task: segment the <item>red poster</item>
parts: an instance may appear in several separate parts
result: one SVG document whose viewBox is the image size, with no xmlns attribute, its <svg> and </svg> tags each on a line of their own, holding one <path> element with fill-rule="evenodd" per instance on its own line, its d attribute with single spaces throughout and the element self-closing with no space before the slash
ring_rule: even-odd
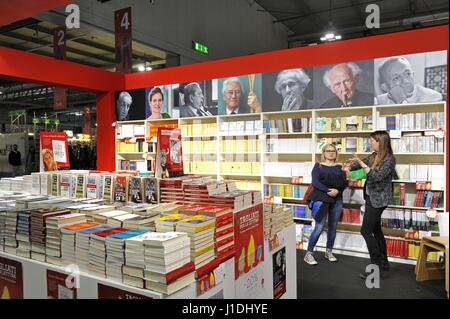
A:
<svg viewBox="0 0 450 319">
<path fill-rule="evenodd" d="M 16 261 L 0 257 L 0 299 L 23 299 L 23 277 L 22 264 Z"/>
<path fill-rule="evenodd" d="M 64 27 L 58 27 L 53 30 L 53 40 L 54 56 L 56 59 L 65 60 L 66 58 L 66 31 Z M 56 110 L 67 109 L 67 89 L 59 87 L 55 87 L 54 90 L 54 95 L 53 93 L 54 98 L 53 109 Z"/>
<path fill-rule="evenodd" d="M 124 290 L 104 285 L 99 283 L 98 286 L 98 299 L 153 299 L 153 298 L 146 296 L 129 292 Z"/>
<path fill-rule="evenodd" d="M 51 270 L 47 270 L 47 293 L 48 299 L 77 299 L 77 288 L 68 287 L 66 281 L 68 279 L 69 275 L 62 273 L 56 272 Z M 73 280 L 69 279 L 69 284 L 73 284 Z"/>
<path fill-rule="evenodd" d="M 184 173 L 182 151 L 181 130 L 178 128 L 172 129 L 158 128 L 158 135 L 157 158 L 157 167 L 156 176 L 161 178 L 165 178 L 182 176 Z"/>
<path fill-rule="evenodd" d="M 68 147 L 67 136 L 65 132 L 44 132 L 40 131 L 40 155 L 40 171 L 53 171 L 58 170 L 64 168 L 70 168 L 70 165 L 68 153 Z"/>
<path fill-rule="evenodd" d="M 116 60 L 116 72 L 131 73 L 132 69 L 132 29 L 131 10 L 131 6 L 117 11 L 116 10 L 114 14 L 115 20 L 115 38 Z"/>
<path fill-rule="evenodd" d="M 235 265 L 235 279 L 237 280 L 240 275 L 247 273 L 253 268 L 257 266 L 260 262 L 264 261 L 264 239 L 263 216 L 263 205 L 259 204 L 243 210 L 239 212 L 235 215 Z"/>
</svg>

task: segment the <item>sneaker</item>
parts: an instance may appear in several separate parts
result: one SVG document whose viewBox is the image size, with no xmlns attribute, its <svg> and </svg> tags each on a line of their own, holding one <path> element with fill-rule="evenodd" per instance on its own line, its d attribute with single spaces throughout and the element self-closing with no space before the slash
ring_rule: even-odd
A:
<svg viewBox="0 0 450 319">
<path fill-rule="evenodd" d="M 317 265 L 318 263 L 315 259 L 312 253 L 306 253 L 305 258 L 304 256 L 304 260 L 307 264 L 312 265 Z"/>
<path fill-rule="evenodd" d="M 331 262 L 337 262 L 337 258 L 332 254 L 332 252 L 327 250 L 325 253 L 324 257 L 330 261 Z"/>
</svg>

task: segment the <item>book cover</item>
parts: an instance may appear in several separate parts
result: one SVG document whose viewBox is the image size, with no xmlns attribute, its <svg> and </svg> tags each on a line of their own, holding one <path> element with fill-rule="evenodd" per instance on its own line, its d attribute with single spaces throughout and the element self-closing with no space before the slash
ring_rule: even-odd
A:
<svg viewBox="0 0 450 319">
<path fill-rule="evenodd" d="M 181 132 L 179 128 L 172 129 L 168 129 L 158 128 L 157 159 L 157 166 L 155 175 L 156 177 L 165 178 L 181 176 L 184 174 L 182 151 Z"/>
<path fill-rule="evenodd" d="M 153 177 L 144 177 L 143 180 L 143 189 L 144 195 L 143 193 L 144 198 L 144 202 L 154 204 L 159 203 L 159 194 L 158 179 Z"/>
<path fill-rule="evenodd" d="M 117 175 L 115 180 L 114 193 L 114 197 L 116 202 L 124 202 L 128 201 L 128 192 L 129 176 L 127 175 Z"/>
<path fill-rule="evenodd" d="M 136 203 L 141 203 L 143 202 L 143 198 L 142 183 L 141 177 L 132 177 L 130 178 L 129 195 L 129 201 Z"/>
<path fill-rule="evenodd" d="M 112 202 L 114 201 L 114 175 L 103 175 L 103 187 L 102 198 L 107 201 Z"/>
</svg>

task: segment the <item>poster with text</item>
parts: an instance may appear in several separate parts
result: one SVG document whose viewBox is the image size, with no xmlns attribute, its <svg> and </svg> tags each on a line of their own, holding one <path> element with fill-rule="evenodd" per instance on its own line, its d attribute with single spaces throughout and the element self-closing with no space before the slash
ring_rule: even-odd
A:
<svg viewBox="0 0 450 319">
<path fill-rule="evenodd" d="M 241 276 L 248 273 L 253 268 L 257 267 L 264 259 L 264 246 L 263 213 L 263 205 L 259 204 L 243 210 L 235 214 L 235 281 Z"/>
<path fill-rule="evenodd" d="M 252 268 L 249 272 L 239 277 L 236 282 L 235 291 L 236 295 L 236 299 L 262 299 L 267 298 L 264 287 L 264 269 L 261 265 L 261 267 Z"/>
<path fill-rule="evenodd" d="M 70 168 L 70 163 L 68 153 L 68 145 L 67 136 L 65 132 L 40 132 L 40 171 L 54 171 L 62 169 L 66 169 Z"/>
<path fill-rule="evenodd" d="M 19 262 L 1 257 L 0 258 L 0 299 L 23 299 L 23 277 L 22 264 Z"/>
<path fill-rule="evenodd" d="M 286 247 L 284 247 L 279 250 L 273 254 L 272 258 L 273 266 L 273 281 L 274 299 L 279 299 L 282 295 L 286 293 Z"/>
<path fill-rule="evenodd" d="M 184 173 L 182 151 L 181 130 L 178 128 L 172 129 L 158 128 L 158 132 L 157 157 L 157 163 L 156 176 L 160 178 L 166 178 L 182 176 Z"/>
<path fill-rule="evenodd" d="M 105 285 L 99 283 L 98 286 L 98 299 L 154 299 L 152 298 L 147 296 L 134 293 L 120 289 Z"/>
<path fill-rule="evenodd" d="M 66 280 L 68 280 L 70 284 L 73 283 L 69 275 L 62 273 L 50 270 L 47 269 L 47 293 L 48 299 L 77 299 L 77 290 L 75 287 L 70 289 L 67 285 Z"/>
</svg>

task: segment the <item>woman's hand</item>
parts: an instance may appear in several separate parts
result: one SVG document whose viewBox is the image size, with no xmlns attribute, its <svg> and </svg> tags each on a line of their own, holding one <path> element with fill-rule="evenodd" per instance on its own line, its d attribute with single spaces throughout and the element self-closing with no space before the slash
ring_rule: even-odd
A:
<svg viewBox="0 0 450 319">
<path fill-rule="evenodd" d="M 357 162 L 359 165 L 364 166 L 364 162 L 355 154 L 353 152 L 353 156 L 350 160 L 353 162 Z"/>
<path fill-rule="evenodd" d="M 331 197 L 336 197 L 338 195 L 339 191 L 336 189 L 330 189 L 328 193 L 327 191 L 327 195 Z"/>
</svg>

